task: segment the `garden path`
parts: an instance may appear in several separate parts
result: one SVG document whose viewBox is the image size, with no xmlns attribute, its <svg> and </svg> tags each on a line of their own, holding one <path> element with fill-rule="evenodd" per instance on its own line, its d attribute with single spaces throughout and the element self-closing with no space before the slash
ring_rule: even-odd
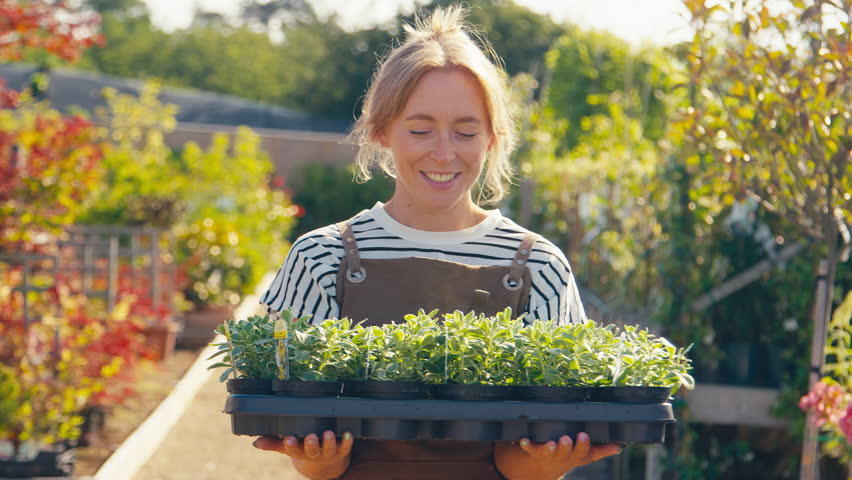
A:
<svg viewBox="0 0 852 480">
<path fill-rule="evenodd" d="M 223 412 L 227 395 L 224 384 L 218 382 L 218 374 L 210 374 L 179 419 L 151 457 L 137 472 L 132 480 L 294 480 L 303 478 L 294 471 L 288 459 L 283 456 L 254 449 L 251 445 L 252 437 L 236 436 L 231 433 L 230 417 Z"/>
</svg>

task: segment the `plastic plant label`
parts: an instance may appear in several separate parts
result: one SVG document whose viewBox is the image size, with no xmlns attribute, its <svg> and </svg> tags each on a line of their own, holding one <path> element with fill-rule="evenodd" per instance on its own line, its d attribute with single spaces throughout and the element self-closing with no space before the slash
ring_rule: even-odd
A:
<svg viewBox="0 0 852 480">
<path fill-rule="evenodd" d="M 287 323 L 284 319 L 279 319 L 274 322 L 274 337 L 277 341 L 277 339 L 283 339 L 287 337 L 288 329 Z"/>
<path fill-rule="evenodd" d="M 288 326 L 286 321 L 282 319 L 274 321 L 274 331 L 273 336 L 276 342 L 275 357 L 278 374 L 278 378 L 284 380 L 289 380 L 289 365 L 287 352 L 288 350 Z"/>
</svg>

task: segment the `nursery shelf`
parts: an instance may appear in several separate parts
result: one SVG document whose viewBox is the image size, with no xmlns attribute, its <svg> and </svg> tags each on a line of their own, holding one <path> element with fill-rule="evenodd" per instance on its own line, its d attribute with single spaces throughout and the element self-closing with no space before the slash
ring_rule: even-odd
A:
<svg viewBox="0 0 852 480">
<path fill-rule="evenodd" d="M 586 432 L 594 443 L 636 443 L 645 444 L 662 443 L 665 438 L 665 426 L 675 421 L 671 405 L 667 403 L 645 404 L 591 402 L 577 403 L 553 403 L 514 401 L 490 402 L 435 400 L 388 400 L 336 397 L 326 398 L 304 398 L 263 395 L 231 394 L 227 400 L 224 412 L 231 415 L 233 433 L 237 435 L 266 435 L 303 437 L 308 434 L 331 430 L 340 435 L 347 431 L 360 438 L 398 440 L 516 441 L 526 436 L 537 442 L 557 439 L 561 436 Z"/>
</svg>

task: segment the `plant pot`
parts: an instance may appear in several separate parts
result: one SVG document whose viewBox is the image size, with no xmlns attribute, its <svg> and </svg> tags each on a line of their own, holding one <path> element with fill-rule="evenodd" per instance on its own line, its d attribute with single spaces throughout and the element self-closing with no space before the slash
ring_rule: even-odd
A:
<svg viewBox="0 0 852 480">
<path fill-rule="evenodd" d="M 272 393 L 279 396 L 300 397 L 308 397 L 312 398 L 321 397 L 336 397 L 340 395 L 342 387 L 341 382 L 322 381 L 284 380 L 275 379 L 271 383 Z"/>
<path fill-rule="evenodd" d="M 229 379 L 226 383 L 227 391 L 232 394 L 257 395 L 272 395 L 272 380 L 266 379 Z"/>
<path fill-rule="evenodd" d="M 80 436 L 75 442 L 76 446 L 84 447 L 96 443 L 96 439 L 101 435 L 104 429 L 106 417 L 106 412 L 103 407 L 96 405 L 92 405 L 84 408 L 79 414 L 83 419 L 83 423 L 80 427 Z"/>
<path fill-rule="evenodd" d="M 590 401 L 598 402 L 621 403 L 641 403 L 646 404 L 667 403 L 669 399 L 671 391 L 669 387 L 622 386 L 621 386 L 601 386 L 593 389 L 590 396 Z"/>
<path fill-rule="evenodd" d="M 562 436 L 567 435 L 575 439 L 577 434 L 584 431 L 584 424 L 580 422 L 566 422 L 543 421 L 529 423 L 529 433 L 530 439 L 534 442 L 541 442 L 554 441 L 558 442 Z"/>
<path fill-rule="evenodd" d="M 176 322 L 170 320 L 166 322 L 148 325 L 141 331 L 146 338 L 146 343 L 148 347 L 148 355 L 150 359 L 158 362 L 166 360 L 172 356 L 176 343 L 177 335 L 180 329 L 180 325 Z"/>
<path fill-rule="evenodd" d="M 40 451 L 35 459 L 21 461 L 17 460 L 0 460 L 0 478 L 66 477 L 70 477 L 73 472 L 74 451 L 57 446 L 53 449 L 46 449 Z"/>
<path fill-rule="evenodd" d="M 433 398 L 445 400 L 472 401 L 502 401 L 512 397 L 512 387 L 506 386 L 483 385 L 479 384 L 475 385 L 453 384 L 438 384 L 431 386 L 430 390 Z"/>
<path fill-rule="evenodd" d="M 215 329 L 226 321 L 232 318 L 234 311 L 234 307 L 230 305 L 224 305 L 222 306 L 201 306 L 192 311 L 186 312 L 181 315 L 181 321 L 183 325 L 183 330 L 178 340 L 178 345 L 187 348 L 198 348 L 203 347 L 210 343 L 215 336 Z"/>
<path fill-rule="evenodd" d="M 366 387 L 365 388 L 364 384 L 370 383 L 366 381 L 344 380 L 341 395 L 341 397 L 360 398 L 367 398 L 361 396 L 365 395 L 364 391 Z"/>
<path fill-rule="evenodd" d="M 573 403 L 583 402 L 587 400 L 591 394 L 592 388 L 576 386 L 569 387 L 543 386 L 516 386 L 514 389 L 514 398 L 519 400 L 530 401 Z"/>
<path fill-rule="evenodd" d="M 412 440 L 417 439 L 420 425 L 420 421 L 395 418 L 372 418 L 362 420 L 362 436 L 366 438 L 379 439 Z"/>
<path fill-rule="evenodd" d="M 429 393 L 428 386 L 418 382 L 384 381 L 344 381 L 343 396 L 349 397 L 383 399 L 399 400 L 428 398 Z"/>
<path fill-rule="evenodd" d="M 441 438 L 450 440 L 471 441 L 496 441 L 501 440 L 501 422 L 477 421 L 472 421 L 459 420 L 455 421 L 449 421 L 437 422 L 437 435 Z"/>
<path fill-rule="evenodd" d="M 276 426 L 274 435 L 282 437 L 291 436 L 303 438 L 312 433 L 316 435 L 321 439 L 324 432 L 328 430 L 336 431 L 336 422 L 335 418 L 323 417 L 290 417 L 288 418 L 280 418 L 272 424 Z"/>
</svg>

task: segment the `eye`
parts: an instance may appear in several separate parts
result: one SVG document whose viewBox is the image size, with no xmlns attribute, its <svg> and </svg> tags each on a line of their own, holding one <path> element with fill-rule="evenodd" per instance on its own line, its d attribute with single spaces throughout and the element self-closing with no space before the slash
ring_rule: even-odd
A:
<svg viewBox="0 0 852 480">
<path fill-rule="evenodd" d="M 417 136 L 422 136 L 431 133 L 430 131 L 409 131 L 410 134 Z"/>
<path fill-rule="evenodd" d="M 476 137 L 478 135 L 475 133 L 469 133 L 457 132 L 458 135 L 464 138 L 469 139 Z"/>
</svg>

